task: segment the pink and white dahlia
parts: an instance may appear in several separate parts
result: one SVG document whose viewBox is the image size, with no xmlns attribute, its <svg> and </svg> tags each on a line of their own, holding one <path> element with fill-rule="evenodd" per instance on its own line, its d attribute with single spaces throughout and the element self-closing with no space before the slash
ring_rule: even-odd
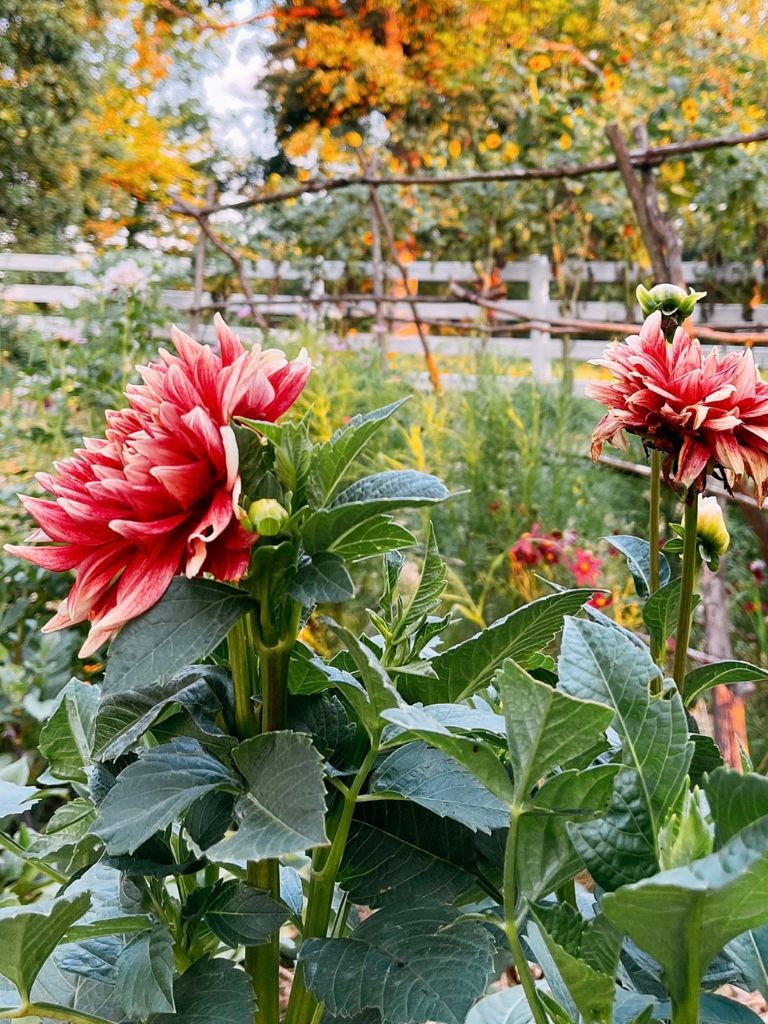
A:
<svg viewBox="0 0 768 1024">
<path fill-rule="evenodd" d="M 589 382 L 585 393 L 608 407 L 608 411 L 595 429 L 592 440 L 593 458 L 598 459 L 605 441 L 626 449 L 625 431 L 641 436 L 645 444 L 666 453 L 664 476 L 680 488 L 703 487 L 708 473 L 721 467 L 732 483 L 746 474 L 754 479 L 756 500 L 760 506 L 768 495 L 768 383 L 763 382 L 749 350 L 730 352 L 722 358 L 716 348 L 705 358 L 698 340 L 690 338 L 683 328 L 678 328 L 671 346 L 667 345 L 661 326 L 661 312 L 655 312 L 646 319 L 639 334 L 612 344 L 596 363 L 607 368 L 615 379 L 611 382 Z"/>
<path fill-rule="evenodd" d="M 175 575 L 197 576 L 208 572 L 221 581 L 237 580 L 245 574 L 256 535 L 243 530 L 235 514 L 240 492 L 238 444 L 230 421 L 235 415 L 275 422 L 296 400 L 310 375 L 311 363 L 304 349 L 291 363 L 280 350 L 246 349 L 217 313 L 215 320 L 221 355 L 173 327 L 170 334 L 177 354 L 160 349 L 160 361 L 139 369 L 144 383 L 127 387 L 130 408 L 108 412 L 106 438 L 86 439 L 73 458 L 56 464 L 56 474 L 39 473 L 38 480 L 55 498 L 22 497 L 23 504 L 39 525 L 25 546 L 8 546 L 8 551 L 52 571 L 76 570 L 76 580 L 68 596 L 44 630 L 51 631 L 89 620 L 92 628 L 80 654 L 86 658 L 128 621 L 144 612 L 159 600 Z"/>
</svg>

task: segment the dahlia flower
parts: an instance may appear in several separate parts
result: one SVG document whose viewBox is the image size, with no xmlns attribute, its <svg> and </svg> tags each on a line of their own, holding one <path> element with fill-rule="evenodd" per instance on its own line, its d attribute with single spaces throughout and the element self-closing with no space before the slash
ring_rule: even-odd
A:
<svg viewBox="0 0 768 1024">
<path fill-rule="evenodd" d="M 768 385 L 762 381 L 750 351 L 732 352 L 721 358 L 716 348 L 705 358 L 698 340 L 690 338 L 683 328 L 678 328 L 671 346 L 667 345 L 661 327 L 661 314 L 658 310 L 647 318 L 639 334 L 610 346 L 596 363 L 607 368 L 616 379 L 612 382 L 589 382 L 585 393 L 608 407 L 608 412 L 595 429 L 592 440 L 593 458 L 598 459 L 605 441 L 622 448 L 628 446 L 624 431 L 642 436 L 644 443 L 667 454 L 664 464 L 665 479 L 685 489 L 694 484 L 701 490 L 709 472 L 720 466 L 734 482 L 746 474 L 754 478 L 756 500 L 761 507 L 768 492 Z"/>
<path fill-rule="evenodd" d="M 44 630 L 51 631 L 89 620 L 92 628 L 80 654 L 83 658 L 94 652 L 124 624 L 156 604 L 177 573 L 191 578 L 208 572 L 221 581 L 237 580 L 248 570 L 250 551 L 258 535 L 243 529 L 236 516 L 240 487 L 238 447 L 230 419 L 238 415 L 274 422 L 297 400 L 312 368 L 305 350 L 291 363 L 280 350 L 246 349 L 217 313 L 215 320 L 221 356 L 174 327 L 170 334 L 178 355 L 160 349 L 160 362 L 138 368 L 144 383 L 126 388 L 130 408 L 108 412 L 106 438 L 86 440 L 74 458 L 56 464 L 56 475 L 41 473 L 37 479 L 55 500 L 24 496 L 22 502 L 39 526 L 24 546 L 7 546 L 8 551 L 52 571 L 76 570 L 76 580 L 68 596 Z"/>
</svg>

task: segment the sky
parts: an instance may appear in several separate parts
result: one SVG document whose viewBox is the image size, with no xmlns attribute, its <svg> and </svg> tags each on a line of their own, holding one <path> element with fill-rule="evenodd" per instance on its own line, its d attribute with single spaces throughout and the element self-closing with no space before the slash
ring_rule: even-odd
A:
<svg viewBox="0 0 768 1024">
<path fill-rule="evenodd" d="M 228 34 L 221 40 L 223 68 L 205 77 L 204 84 L 206 101 L 215 122 L 227 143 L 227 147 L 236 155 L 254 155 L 268 157 L 275 152 L 274 137 L 260 112 L 264 106 L 264 100 L 258 93 L 258 81 L 265 68 L 263 46 L 270 41 L 270 32 L 261 25 L 246 26 Z M 256 12 L 255 0 L 240 0 L 228 10 L 233 21 L 244 21 Z"/>
</svg>

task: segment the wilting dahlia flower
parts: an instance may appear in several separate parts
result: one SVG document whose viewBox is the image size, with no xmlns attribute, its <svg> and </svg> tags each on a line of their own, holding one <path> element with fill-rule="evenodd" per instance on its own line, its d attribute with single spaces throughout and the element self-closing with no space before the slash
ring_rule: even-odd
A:
<svg viewBox="0 0 768 1024">
<path fill-rule="evenodd" d="M 732 352 L 721 358 L 716 348 L 705 358 L 699 342 L 679 327 L 669 347 L 661 329 L 661 312 L 654 312 L 644 323 L 639 334 L 610 346 L 596 363 L 609 369 L 616 380 L 610 383 L 590 382 L 585 392 L 610 409 L 594 431 L 592 442 L 593 458 L 598 459 L 605 441 L 626 449 L 625 431 L 641 436 L 647 445 L 665 452 L 664 475 L 680 488 L 703 487 L 707 473 L 720 466 L 733 481 L 747 474 L 755 480 L 755 496 L 760 506 L 768 494 L 768 385 L 762 381 L 750 351 Z"/>
<path fill-rule="evenodd" d="M 48 632 L 90 619 L 92 628 L 80 654 L 87 657 L 125 623 L 155 605 L 177 573 L 192 577 L 207 571 L 220 580 L 238 580 L 246 571 L 255 534 L 243 530 L 235 515 L 240 489 L 238 446 L 230 418 L 239 415 L 273 422 L 296 401 L 312 368 L 305 350 L 291 363 L 280 350 L 246 349 L 217 313 L 215 320 L 221 356 L 174 327 L 170 333 L 178 355 L 160 349 L 161 361 L 139 369 L 144 383 L 127 387 L 130 408 L 107 413 L 106 439 L 86 439 L 74 458 L 56 464 L 56 475 L 41 473 L 37 479 L 56 499 L 21 498 L 40 527 L 24 546 L 7 546 L 9 551 L 51 571 L 76 570 L 76 580 L 67 599 L 44 629 Z"/>
</svg>

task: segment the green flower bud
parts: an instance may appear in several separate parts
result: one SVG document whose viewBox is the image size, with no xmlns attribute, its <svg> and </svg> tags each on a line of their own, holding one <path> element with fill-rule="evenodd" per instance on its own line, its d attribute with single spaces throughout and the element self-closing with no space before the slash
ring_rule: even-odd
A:
<svg viewBox="0 0 768 1024">
<path fill-rule="evenodd" d="M 713 851 L 714 840 L 710 814 L 706 799 L 696 786 L 692 791 L 686 789 L 682 805 L 670 814 L 659 831 L 658 840 L 660 865 L 663 871 L 688 865 L 693 861 L 708 855 Z"/>
<path fill-rule="evenodd" d="M 275 499 L 266 498 L 251 502 L 248 511 L 248 517 L 252 530 L 263 536 L 270 537 L 278 535 L 283 529 L 289 518 L 289 512 Z"/>
<path fill-rule="evenodd" d="M 692 289 L 687 293 L 681 288 L 671 284 L 665 283 L 654 286 L 649 292 L 643 285 L 638 285 L 636 292 L 637 299 L 645 317 L 649 316 L 656 311 L 660 311 L 663 319 L 673 318 L 679 323 L 691 315 L 699 298 L 703 298 L 708 293 L 704 292 L 697 292 Z"/>
<path fill-rule="evenodd" d="M 716 497 L 711 496 L 700 499 L 698 508 L 697 529 L 697 537 L 703 552 L 712 557 L 718 558 L 726 552 L 730 543 L 730 538 L 725 521 L 722 509 Z"/>
</svg>

